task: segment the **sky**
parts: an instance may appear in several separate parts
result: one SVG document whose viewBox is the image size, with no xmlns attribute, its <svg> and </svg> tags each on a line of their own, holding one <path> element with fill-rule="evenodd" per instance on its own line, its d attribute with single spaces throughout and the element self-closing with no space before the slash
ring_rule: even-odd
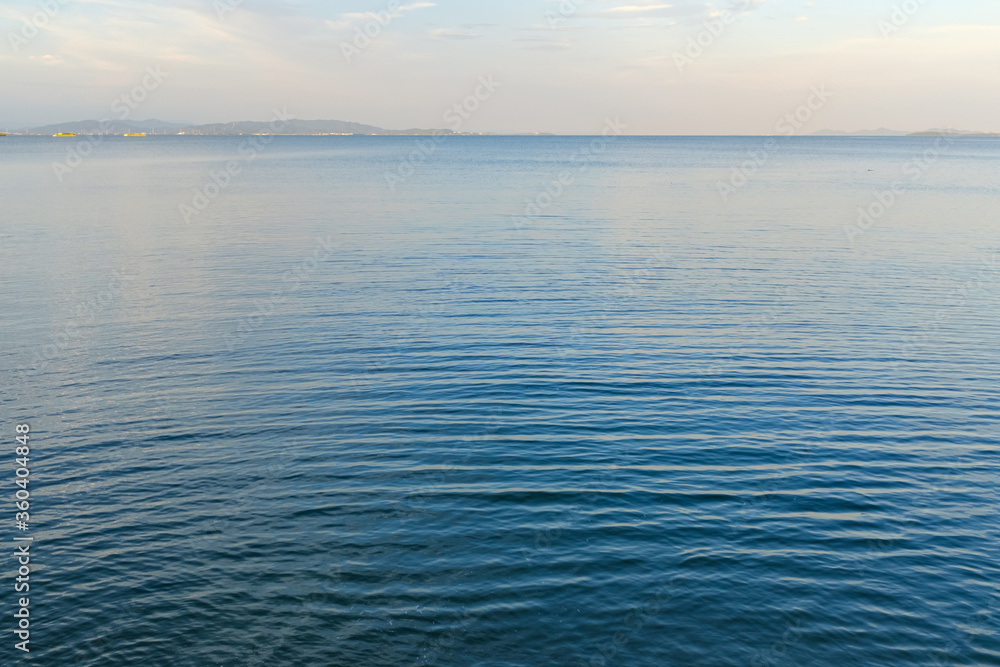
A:
<svg viewBox="0 0 1000 667">
<path fill-rule="evenodd" d="M 451 127 L 460 112 L 460 132 L 598 134 L 611 118 L 627 126 L 627 134 L 771 134 L 786 115 L 799 113 L 796 132 L 887 128 L 914 131 L 937 127 L 1000 132 L 1000 4 L 994 0 L 737 0 L 717 3 L 689 0 L 35 0 L 3 0 L 0 11 L 0 129 L 88 119 L 119 118 L 126 95 L 130 120 L 153 118 L 174 122 L 199 123 L 271 119 L 278 108 L 294 118 L 352 120 L 391 129 Z"/>
</svg>

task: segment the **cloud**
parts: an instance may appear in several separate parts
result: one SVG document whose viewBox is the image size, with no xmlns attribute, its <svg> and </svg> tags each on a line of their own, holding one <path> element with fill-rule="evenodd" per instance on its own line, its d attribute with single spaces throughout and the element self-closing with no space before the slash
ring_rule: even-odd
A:
<svg viewBox="0 0 1000 667">
<path fill-rule="evenodd" d="M 739 13 L 749 12 L 759 8 L 765 0 L 735 0 L 719 3 L 696 0 L 677 0 L 676 2 L 668 3 L 652 1 L 645 4 L 619 4 L 615 6 L 577 14 L 581 18 L 622 20 L 623 19 L 672 18 L 699 20 L 720 15 L 724 11 Z M 606 0 L 610 2 L 621 2 L 621 0 Z"/>
<path fill-rule="evenodd" d="M 29 60 L 38 62 L 45 65 L 56 65 L 65 64 L 66 61 L 61 58 L 48 54 L 41 56 L 30 56 Z"/>
<path fill-rule="evenodd" d="M 514 41 L 525 44 L 524 49 L 530 50 L 553 51 L 559 51 L 569 49 L 572 45 L 570 41 L 566 39 L 554 38 L 542 36 L 529 36 L 525 37 L 519 37 Z"/>
<path fill-rule="evenodd" d="M 440 28 L 429 31 L 429 35 L 433 38 L 437 39 L 458 40 L 474 39 L 482 37 L 482 34 L 462 31 L 446 28 Z"/>
<path fill-rule="evenodd" d="M 380 12 L 351 12 L 342 14 L 335 20 L 329 20 L 325 21 L 326 26 L 333 30 L 345 30 L 370 21 L 385 21 L 387 15 L 392 19 L 401 17 L 405 14 L 414 10 L 435 7 L 436 3 L 426 2 L 415 2 L 410 4 L 401 6 L 391 13 L 387 9 Z"/>
<path fill-rule="evenodd" d="M 602 13 L 606 14 L 623 13 L 632 13 L 630 14 L 649 12 L 664 9 L 670 9 L 674 6 L 670 4 L 660 4 L 658 5 L 646 5 L 642 6 L 634 5 L 622 6 L 609 9 Z"/>
<path fill-rule="evenodd" d="M 703 3 L 686 1 L 683 0 L 679 3 L 621 4 L 617 6 L 579 13 L 579 18 L 606 19 L 620 20 L 625 19 L 642 19 L 647 18 L 705 16 L 709 13 L 711 8 Z"/>
</svg>

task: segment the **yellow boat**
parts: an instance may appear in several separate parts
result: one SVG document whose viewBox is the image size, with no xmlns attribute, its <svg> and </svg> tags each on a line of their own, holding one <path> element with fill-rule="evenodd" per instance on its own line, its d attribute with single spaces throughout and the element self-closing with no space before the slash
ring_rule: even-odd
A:
<svg viewBox="0 0 1000 667">
<path fill-rule="evenodd" d="M 53 137 L 74 137 L 77 135 L 74 133 L 58 133 L 53 135 Z"/>
<path fill-rule="evenodd" d="M 123 136 L 128 137 L 145 137 L 148 136 L 144 133 L 127 133 Z"/>
<path fill-rule="evenodd" d="M 7 134 L 6 132 L 0 132 L 0 137 L 4 137 L 8 135 Z"/>
</svg>

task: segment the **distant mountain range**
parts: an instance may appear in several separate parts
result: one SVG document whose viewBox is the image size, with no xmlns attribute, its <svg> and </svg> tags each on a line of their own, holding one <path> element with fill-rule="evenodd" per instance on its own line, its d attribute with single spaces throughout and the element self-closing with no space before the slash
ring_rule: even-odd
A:
<svg viewBox="0 0 1000 667">
<path fill-rule="evenodd" d="M 861 137 L 922 136 L 950 136 L 975 137 L 1000 137 L 999 133 L 994 133 L 934 128 L 921 132 L 915 132 L 897 131 L 884 128 L 873 130 L 861 130 L 853 132 L 848 132 L 836 130 L 822 130 L 814 133 L 810 136 L 822 136 L 839 137 L 854 136 Z"/>
<path fill-rule="evenodd" d="M 837 130 L 823 130 L 812 133 L 812 136 L 908 136 L 910 132 L 889 130 L 885 128 L 881 128 L 876 130 L 861 130 L 853 132 L 849 132 Z"/>
<path fill-rule="evenodd" d="M 88 134 L 121 134 L 141 132 L 163 134 L 176 134 L 184 125 L 172 123 L 152 119 L 143 121 L 105 121 L 103 129 L 101 121 L 91 120 L 56 124 L 33 128 L 20 129 L 16 132 L 23 134 L 46 134 L 65 133 Z"/>
<path fill-rule="evenodd" d="M 275 128 L 268 122 L 249 121 L 195 125 L 172 123 L 152 119 L 141 121 L 103 121 L 91 120 L 63 123 L 18 130 L 19 134 L 49 135 L 58 133 L 93 134 L 115 134 L 140 133 L 178 135 L 214 135 L 227 136 L 265 134 L 292 135 L 355 134 L 370 135 L 411 135 L 454 134 L 449 130 L 420 129 L 390 130 L 360 123 L 331 120 L 289 120 Z"/>
<path fill-rule="evenodd" d="M 403 135 L 462 134 L 443 129 L 422 129 L 390 130 L 361 123 L 333 120 L 307 120 L 291 119 L 274 129 L 269 122 L 247 121 L 198 125 L 166 122 L 154 119 L 139 121 L 104 121 L 90 120 L 62 123 L 16 130 L 11 134 L 50 135 L 60 133 L 121 135 L 137 133 L 175 135 L 208 135 L 229 136 L 267 134 L 290 135 Z M 934 128 L 921 132 L 909 132 L 881 128 L 873 130 L 862 130 L 851 132 L 836 130 L 823 130 L 815 132 L 810 136 L 831 137 L 951 136 L 962 137 L 1000 137 L 1000 133 L 980 132 Z"/>
<path fill-rule="evenodd" d="M 1000 137 L 1000 133 L 979 132 L 969 131 L 943 130 L 941 129 L 934 129 L 923 132 L 911 133 L 909 136 L 950 136 L 976 138 L 977 137 Z"/>
</svg>

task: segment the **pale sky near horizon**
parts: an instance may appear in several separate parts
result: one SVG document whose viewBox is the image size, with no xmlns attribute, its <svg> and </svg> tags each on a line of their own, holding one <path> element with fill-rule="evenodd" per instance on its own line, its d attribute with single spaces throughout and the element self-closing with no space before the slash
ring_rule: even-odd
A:
<svg viewBox="0 0 1000 667">
<path fill-rule="evenodd" d="M 390 0 L 32 0 L 5 0 L 0 10 L 0 127 L 36 126 L 55 122 L 118 117 L 109 110 L 113 101 L 141 82 L 147 67 L 158 67 L 168 74 L 129 117 L 195 123 L 269 119 L 273 108 L 285 108 L 292 117 L 357 121 L 392 129 L 447 127 L 443 113 L 475 91 L 480 76 L 490 76 L 502 85 L 463 123 L 462 131 L 599 133 L 608 118 L 621 118 L 631 134 L 771 134 L 777 121 L 806 101 L 811 86 L 825 86 L 834 96 L 812 114 L 802 131 L 888 128 L 913 131 L 936 127 L 1000 132 L 1000 3 L 975 0 L 746 0 L 712 3 L 695 0 L 463 0 L 400 0 L 366 47 L 345 57 L 343 44 L 353 44 L 358 26 L 375 32 L 375 16 L 390 7 Z M 677 57 L 699 36 L 704 52 L 678 66 Z M 719 29 L 720 11 L 736 6 L 728 24 Z M 717 37 L 705 26 L 714 21 Z"/>
</svg>

